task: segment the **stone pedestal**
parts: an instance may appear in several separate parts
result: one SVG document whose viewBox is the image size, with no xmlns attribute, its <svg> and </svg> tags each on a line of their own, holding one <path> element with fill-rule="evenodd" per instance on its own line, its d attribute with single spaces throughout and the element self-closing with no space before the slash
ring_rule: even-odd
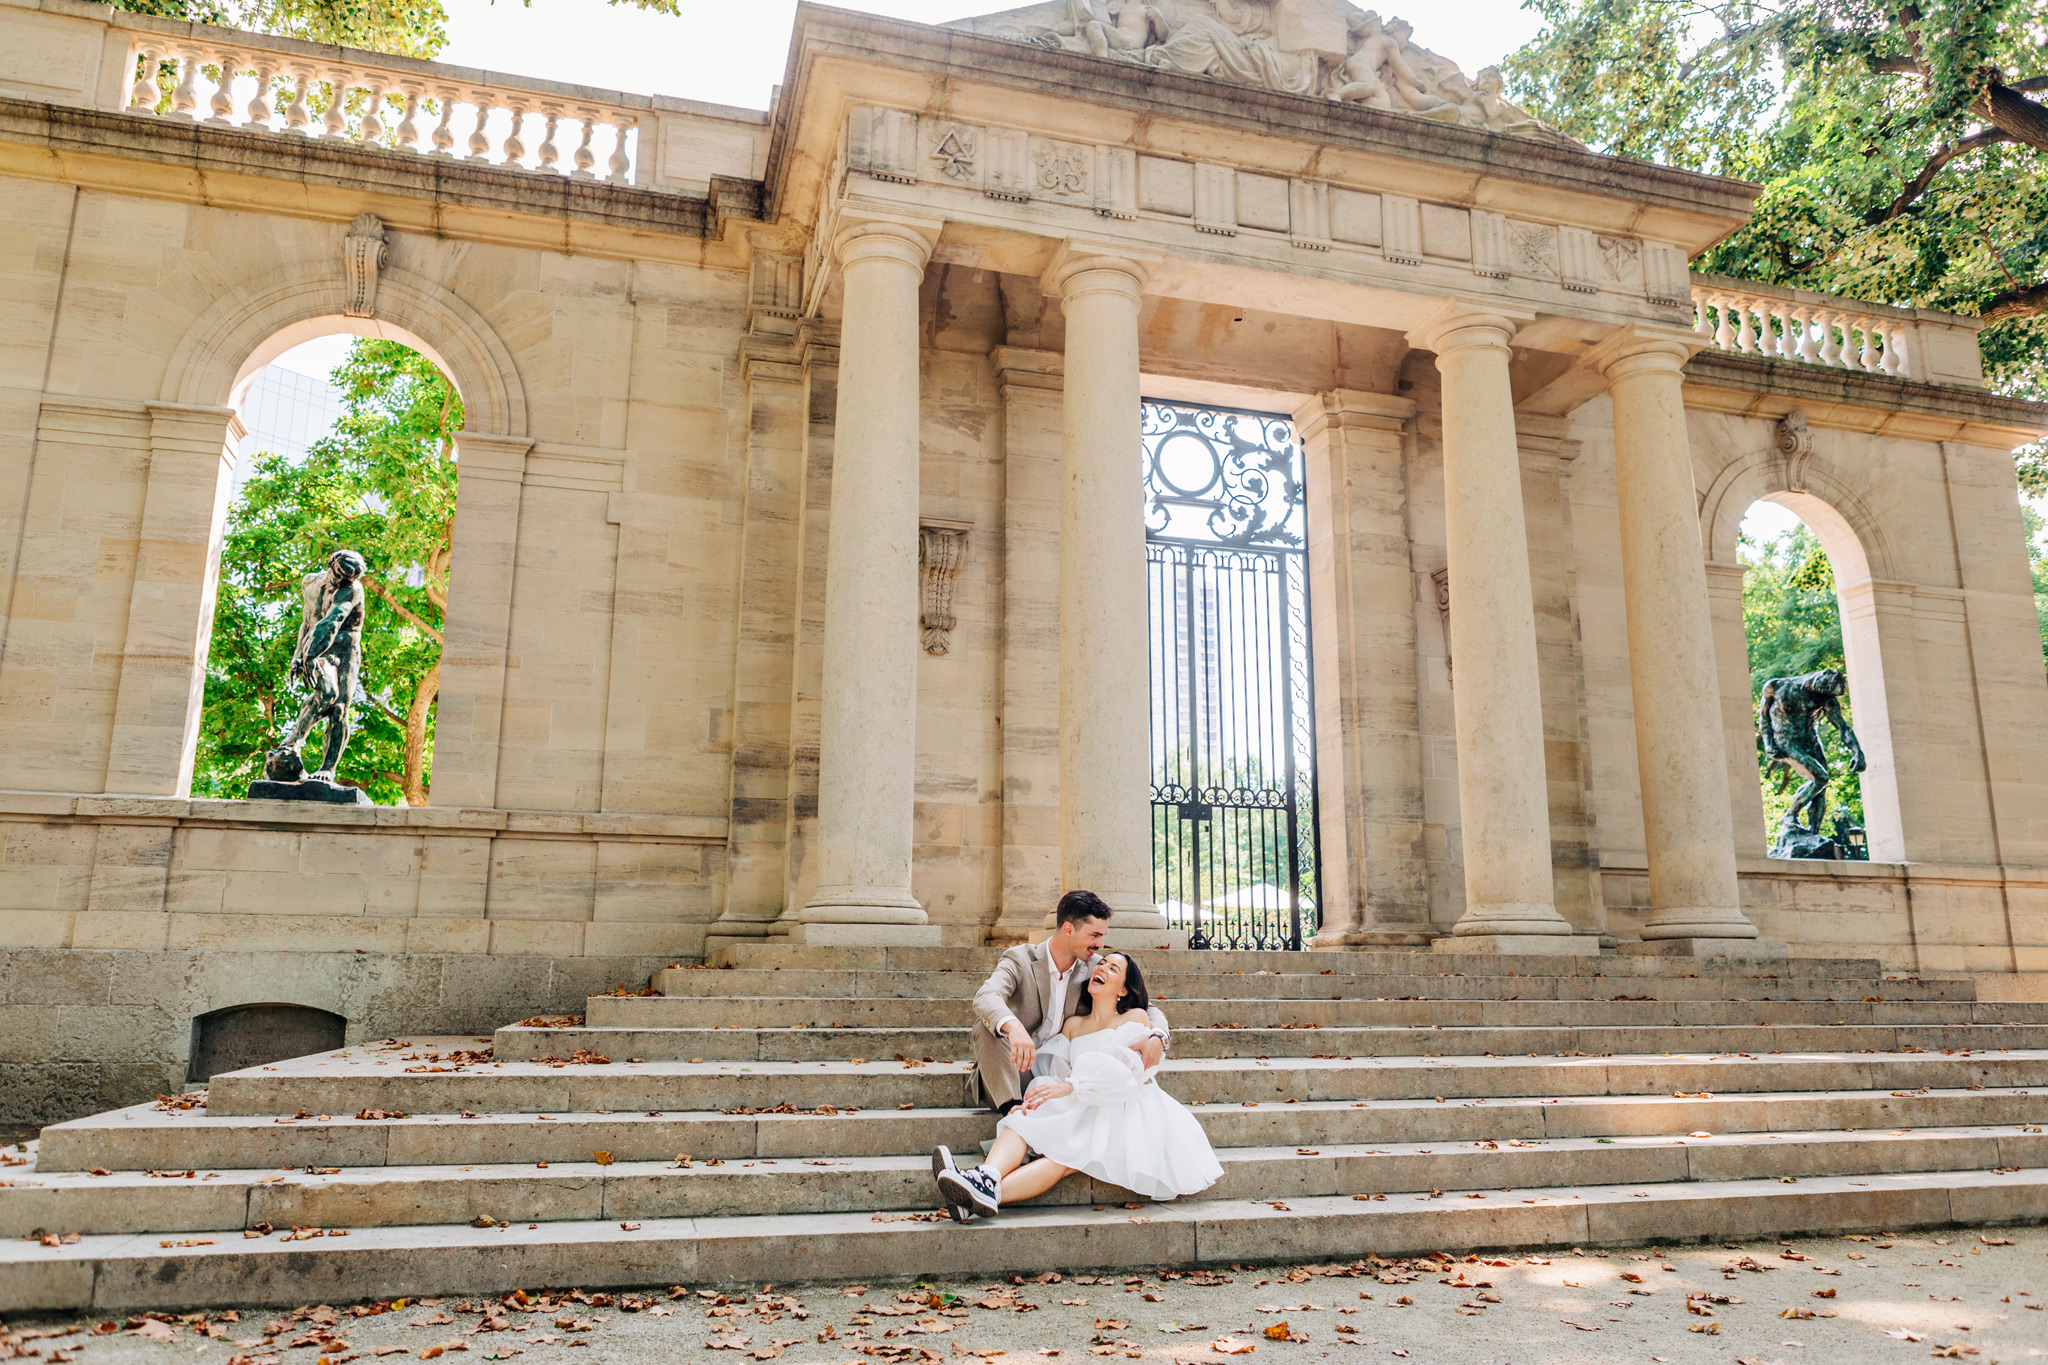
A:
<svg viewBox="0 0 2048 1365">
<path fill-rule="evenodd" d="M 1454 698 L 1467 909 L 1453 930 L 1461 944 L 1468 937 L 1570 936 L 1573 930 L 1554 908 L 1541 691 L 1517 433 L 1508 366 L 1515 318 L 1450 302 L 1408 338 L 1414 347 L 1435 351 L 1442 379 L 1443 443 L 1448 569 L 1455 605 L 1448 619 L 1457 674 Z"/>
<path fill-rule="evenodd" d="M 309 779 L 295 782 L 284 782 L 258 778 L 250 783 L 247 799 L 344 805 L 371 806 L 375 804 L 363 790 L 338 784 Z"/>
<path fill-rule="evenodd" d="M 1653 919 L 1642 932 L 1644 940 L 1755 939 L 1759 933 L 1740 910 L 1731 820 L 1727 753 L 1724 747 L 1706 576 L 1682 387 L 1682 366 L 1698 340 L 1689 333 L 1641 332 L 1622 336 L 1601 363 L 1612 393 L 1630 673 Z"/>
<path fill-rule="evenodd" d="M 1598 936 L 1565 934 L 1459 934 L 1452 937 L 1436 939 L 1431 946 L 1437 954 L 1521 956 L 1536 955 L 1599 956 L 1601 941 Z"/>
<path fill-rule="evenodd" d="M 844 313 L 827 566 L 820 739 L 816 890 L 790 930 L 791 941 L 848 945 L 937 943 L 939 934 L 912 894 L 916 671 L 919 656 L 918 513 L 920 380 L 918 326 L 919 290 L 936 234 L 935 225 L 863 220 L 843 229 L 834 246 L 843 270 Z"/>
<path fill-rule="evenodd" d="M 1767 959 L 1785 959 L 1790 957 L 1788 942 L 1784 940 L 1690 937 L 1646 940 L 1620 944 L 1617 950 L 1621 955 L 1661 957 L 1733 957 Z"/>
</svg>

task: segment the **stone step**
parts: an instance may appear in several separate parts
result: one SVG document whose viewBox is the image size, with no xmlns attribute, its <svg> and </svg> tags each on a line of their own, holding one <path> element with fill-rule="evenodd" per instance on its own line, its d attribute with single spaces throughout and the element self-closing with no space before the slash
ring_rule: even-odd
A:
<svg viewBox="0 0 2048 1365">
<path fill-rule="evenodd" d="M 1150 994 L 1167 1000 L 1188 996 L 1287 1000 L 1348 999 L 1771 1000 L 1947 1002 L 1975 1000 L 1973 980 L 1847 980 L 1838 978 L 1721 976 L 1677 977 L 1535 976 L 1466 973 L 1338 974 L 1333 971 L 1297 973 L 1259 972 L 1146 972 Z M 823 971 L 803 969 L 664 970 L 655 974 L 652 988 L 669 997 L 819 997 L 874 999 L 968 999 L 983 978 L 978 973 L 934 971 Z"/>
<path fill-rule="evenodd" d="M 2048 1048 L 2048 1025 L 1809 1026 L 1745 1027 L 1428 1028 L 1409 1026 L 1375 1028 L 1268 1028 L 1178 1027 L 1172 1039 L 1175 1058 L 1391 1056 L 1534 1052 L 1542 1055 L 1742 1051 L 1928 1051 Z M 540 1027 L 512 1026 L 498 1030 L 492 1042 L 497 1060 L 568 1058 L 580 1049 L 614 1058 L 639 1057 L 651 1060 L 823 1061 L 896 1055 L 964 1057 L 973 1044 L 968 1028 L 776 1028 Z"/>
<path fill-rule="evenodd" d="M 213 1078 L 209 1112 L 219 1115 L 353 1114 L 367 1109 L 413 1113 L 593 1111 L 689 1111 L 792 1107 L 931 1108 L 973 1105 L 977 1092 L 971 1063 L 934 1056 L 934 1061 L 713 1062 L 613 1060 L 610 1064 L 497 1061 L 436 1073 L 409 1064 L 398 1050 L 357 1047 Z M 2002 1051 L 1968 1055 L 1824 1052 L 1771 1054 L 1556 1057 L 1170 1058 L 1160 1071 L 1160 1084 L 1183 1102 L 1221 1104 L 1429 1097 L 1481 1097 L 1754 1092 L 1796 1089 L 1913 1089 L 1931 1086 L 2048 1087 L 2048 1051 Z"/>
<path fill-rule="evenodd" d="M 369 1167 L 310 1173 L 253 1170 L 199 1171 L 182 1178 L 137 1173 L 16 1175 L 0 1211 L 0 1238 L 26 1237 L 45 1229 L 81 1233 L 236 1231 L 260 1226 L 350 1228 L 472 1223 L 480 1217 L 516 1222 L 926 1210 L 934 1204 L 928 1152 L 892 1156 L 747 1160 L 678 1168 L 673 1162 L 559 1162 L 550 1164 Z M 2048 1166 L 2048 1134 L 2017 1132 L 2010 1127 L 1718 1135 L 1706 1138 L 1633 1137 L 1471 1142 L 1452 1149 L 1415 1143 L 1221 1149 L 1224 1177 L 1198 1199 L 1288 1199 L 1519 1187 L 1821 1177 Z M 1138 1202 L 1130 1191 L 1076 1174 L 1030 1204 L 1037 1207 Z"/>
<path fill-rule="evenodd" d="M 1175 1026 L 1411 1026 L 1568 1027 L 1591 1026 L 1751 1027 L 1851 1025 L 2011 1023 L 2048 1024 L 2048 1002 L 1940 1002 L 1694 1001 L 1265 1000 L 1202 997 L 1154 999 Z M 595 1027 L 861 1027 L 899 1029 L 966 1027 L 974 1017 L 969 999 L 872 999 L 820 997 L 597 997 L 587 1000 L 585 1018 Z"/>
<path fill-rule="evenodd" d="M 931 1273 L 978 1276 L 1040 1271 L 1354 1258 L 1365 1247 L 1384 1255 L 1562 1245 L 1606 1245 L 1950 1225 L 1987 1226 L 2048 1218 L 2048 1168 L 2004 1174 L 1974 1171 L 1817 1178 L 1790 1186 L 1775 1180 L 1489 1190 L 1484 1198 L 1357 1200 L 1342 1196 L 1263 1200 L 1202 1200 L 1128 1210 L 1088 1206 L 1021 1209 L 976 1225 L 887 1220 L 905 1215 L 860 1213 L 552 1222 L 487 1229 L 447 1224 L 363 1229 L 310 1241 L 111 1234 L 52 1248 L 26 1241 L 0 1242 L 0 1313 L 333 1302 L 418 1294 L 492 1294 L 541 1285 L 648 1286 L 866 1280 Z"/>
<path fill-rule="evenodd" d="M 1551 977 L 1591 975 L 1659 977 L 1779 975 L 1877 979 L 1889 975 L 1876 959 L 1793 958 L 1672 958 L 1625 956 L 1505 956 L 1433 953 L 1421 950 L 1359 951 L 1139 950 L 1133 952 L 1148 978 L 1156 972 L 1317 972 L 1328 970 L 1349 974 L 1454 973 Z M 931 947 L 822 947 L 779 942 L 735 945 L 723 951 L 721 964 L 675 970 L 786 969 L 833 971 L 951 971 L 987 974 L 1002 955 L 999 948 Z"/>
<path fill-rule="evenodd" d="M 995 1135 L 995 1117 L 983 1108 L 864 1110 L 856 1113 L 666 1114 L 565 1111 L 359 1119 L 342 1114 L 304 1120 L 224 1116 L 140 1106 L 45 1128 L 35 1166 L 42 1175 L 62 1172 L 315 1167 L 445 1166 L 582 1162 L 603 1150 L 619 1162 L 665 1161 L 680 1153 L 725 1161 L 915 1155 L 941 1143 L 966 1151 Z M 1345 1100 L 1193 1108 L 1217 1149 L 1401 1142 L 1442 1145 L 1466 1142 L 1615 1137 L 1685 1138 L 1690 1134 L 1849 1131 L 1999 1126 L 2017 1132 L 2042 1126 L 2044 1101 L 2038 1092 L 1931 1088 L 1925 1091 L 1849 1090 L 1715 1094 L 1706 1099 L 1655 1095 L 1570 1095 L 1554 1097 Z"/>
</svg>

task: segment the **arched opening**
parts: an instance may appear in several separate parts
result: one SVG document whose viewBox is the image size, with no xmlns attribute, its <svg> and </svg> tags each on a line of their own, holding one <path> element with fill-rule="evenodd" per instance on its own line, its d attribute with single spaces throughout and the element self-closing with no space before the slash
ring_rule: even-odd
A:
<svg viewBox="0 0 2048 1365">
<path fill-rule="evenodd" d="M 279 1003 L 259 1003 L 225 1008 L 194 1018 L 188 1082 L 205 1083 L 216 1075 L 338 1049 L 345 1045 L 346 1020 L 341 1016 L 312 1007 Z"/>
<path fill-rule="evenodd" d="M 222 533 L 191 786 L 193 796 L 239 799 L 256 779 L 332 771 L 333 783 L 383 805 L 425 805 L 429 795 L 448 583 L 454 555 L 457 437 L 464 424 L 463 400 L 444 365 L 418 336 L 375 322 L 330 316 L 285 326 L 253 350 L 231 388 L 242 427 Z M 353 550 L 367 567 L 352 584 L 331 565 L 341 550 Z M 281 749 L 297 757 L 273 762 Z"/>
<path fill-rule="evenodd" d="M 1870 563 L 1857 533 L 1833 506 L 1811 493 L 1778 491 L 1751 503 L 1741 523 L 1737 552 L 1744 569 L 1742 599 L 1766 844 L 1777 857 L 1904 859 Z"/>
</svg>

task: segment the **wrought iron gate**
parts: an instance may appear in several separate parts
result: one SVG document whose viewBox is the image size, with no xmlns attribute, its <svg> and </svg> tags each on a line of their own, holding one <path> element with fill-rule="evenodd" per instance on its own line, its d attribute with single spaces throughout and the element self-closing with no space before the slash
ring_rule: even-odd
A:
<svg viewBox="0 0 2048 1365">
<path fill-rule="evenodd" d="M 1319 926 L 1319 877 L 1303 462 L 1290 422 L 1275 416 L 1147 401 L 1142 424 L 1150 591 L 1151 726 L 1154 893 L 1171 922 L 1198 948 L 1300 948 Z"/>
</svg>

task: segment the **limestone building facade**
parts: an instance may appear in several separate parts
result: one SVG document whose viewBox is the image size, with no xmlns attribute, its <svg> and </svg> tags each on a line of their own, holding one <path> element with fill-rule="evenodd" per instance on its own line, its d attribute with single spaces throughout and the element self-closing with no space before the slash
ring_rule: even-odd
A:
<svg viewBox="0 0 2048 1365">
<path fill-rule="evenodd" d="M 2048 431 L 2048 410 L 1985 390 L 1972 320 L 1695 276 L 1688 261 L 1746 221 L 1753 186 L 1590 153 L 1527 118 L 1338 0 L 1178 0 L 1175 37 L 1097 51 L 1064 2 L 937 28 L 799 5 L 785 79 L 767 113 L 599 90 L 168 22 L 65 0 L 0 0 L 0 288 L 0 1061 L 22 1117 L 128 1104 L 183 1080 L 193 1019 L 245 1003 L 301 1004 L 345 1016 L 353 1036 L 488 1028 L 746 941 L 985 944 L 1035 935 L 1063 885 L 1103 891 L 1129 931 L 1166 941 L 1150 878 L 1140 401 L 1169 400 L 1287 416 L 1305 452 L 1323 898 L 1318 947 L 1650 945 L 1695 952 L 1756 940 L 1927 972 L 2048 973 L 2048 697 L 2010 451 Z M 242 386 L 285 348 L 333 331 L 399 338 L 443 365 L 468 407 L 431 806 L 363 811 L 189 798 L 189 783 Z M 1799 863 L 1765 858 L 1735 537 L 1754 499 L 1780 500 L 1819 532 L 1836 570 L 1866 774 L 1871 862 Z"/>
</svg>

